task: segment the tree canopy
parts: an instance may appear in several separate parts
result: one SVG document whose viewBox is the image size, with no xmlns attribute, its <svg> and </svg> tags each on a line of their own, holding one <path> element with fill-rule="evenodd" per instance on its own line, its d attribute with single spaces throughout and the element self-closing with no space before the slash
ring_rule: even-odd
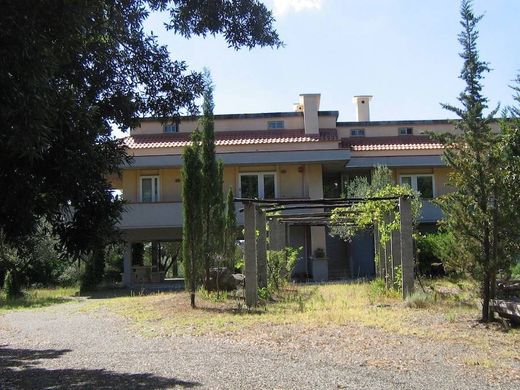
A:
<svg viewBox="0 0 520 390">
<path fill-rule="evenodd" d="M 33 232 L 39 220 L 45 217 L 69 253 L 76 254 L 90 250 L 95 243 L 108 238 L 122 211 L 122 203 L 112 197 L 108 175 L 118 173 L 120 166 L 128 161 L 123 145 L 111 136 L 112 126 L 127 129 L 137 126 L 141 116 L 154 116 L 166 121 L 185 113 L 196 113 L 195 99 L 203 93 L 203 79 L 200 73 L 188 71 L 186 62 L 171 59 L 168 49 L 159 43 L 156 37 L 144 31 L 143 22 L 152 11 L 169 11 L 168 29 L 185 37 L 222 34 L 231 48 L 262 46 L 278 47 L 282 44 L 272 26 L 273 17 L 263 4 L 256 0 L 227 0 L 213 1 L 179 0 L 54 1 L 50 0 L 34 1 L 9 0 L 2 3 L 0 18 L 0 164 L 0 228 L 8 241 L 15 244 Z"/>
</svg>

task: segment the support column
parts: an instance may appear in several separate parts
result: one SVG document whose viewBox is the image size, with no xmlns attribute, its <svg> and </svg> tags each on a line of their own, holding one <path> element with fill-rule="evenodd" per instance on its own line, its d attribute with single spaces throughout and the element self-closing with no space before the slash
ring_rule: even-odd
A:
<svg viewBox="0 0 520 390">
<path fill-rule="evenodd" d="M 246 303 L 247 307 L 255 307 L 257 303 L 257 289 L 258 285 L 257 274 L 256 235 L 255 208 L 253 203 L 247 202 L 244 205 L 244 217 L 245 263 L 245 285 Z"/>
<path fill-rule="evenodd" d="M 276 251 L 282 250 L 285 246 L 285 226 L 276 219 L 272 219 L 269 223 L 269 250 Z"/>
<path fill-rule="evenodd" d="M 263 288 L 267 287 L 267 255 L 266 238 L 267 234 L 266 229 L 266 217 L 264 212 L 260 208 L 256 208 L 256 228 L 259 232 L 258 236 L 256 249 L 257 251 L 257 260 L 258 282 L 258 287 Z"/>
<path fill-rule="evenodd" d="M 130 286 L 132 281 L 132 243 L 130 242 L 126 242 L 125 245 L 123 257 L 123 270 L 122 281 L 123 285 L 128 286 Z"/>
<path fill-rule="evenodd" d="M 384 278 L 384 275 L 382 271 L 382 258 L 381 249 L 379 243 L 379 235 L 378 224 L 374 223 L 373 229 L 374 251 L 374 259 L 376 278 Z"/>
<path fill-rule="evenodd" d="M 400 235 L 400 231 L 398 230 L 393 230 L 391 236 L 392 258 L 392 266 L 394 270 L 401 265 L 401 254 Z"/>
<path fill-rule="evenodd" d="M 402 288 L 403 298 L 405 298 L 413 293 L 414 289 L 414 273 L 413 250 L 412 225 L 411 197 L 399 197 L 400 223 L 401 268 L 402 276 Z"/>
<path fill-rule="evenodd" d="M 386 280 L 385 280 L 387 288 L 392 288 L 394 284 L 395 279 L 394 278 L 393 257 L 392 246 L 391 235 L 390 238 L 384 246 L 385 260 L 385 268 Z M 387 214 L 385 217 L 385 223 L 387 224 L 391 223 L 393 216 L 392 214 Z"/>
</svg>

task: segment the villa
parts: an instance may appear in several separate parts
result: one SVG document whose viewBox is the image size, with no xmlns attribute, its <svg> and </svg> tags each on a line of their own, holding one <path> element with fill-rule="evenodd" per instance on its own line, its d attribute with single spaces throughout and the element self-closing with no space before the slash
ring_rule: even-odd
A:
<svg viewBox="0 0 520 390">
<path fill-rule="evenodd" d="M 302 94 L 291 112 L 215 115 L 215 132 L 217 157 L 224 162 L 224 192 L 231 188 L 237 197 L 252 198 L 319 198 L 340 196 L 342 185 L 358 175 L 368 176 L 376 165 L 386 165 L 391 169 L 395 183 L 407 183 L 422 194 L 423 204 L 420 229 L 430 231 L 441 216 L 440 210 L 429 201 L 446 192 L 448 169 L 442 159 L 443 147 L 429 137 L 428 133 L 453 131 L 453 125 L 447 120 L 370 121 L 370 96 L 354 96 L 353 101 L 357 116 L 356 122 L 337 122 L 339 111 L 320 111 L 320 94 Z M 113 181 L 114 188 L 121 189 L 123 198 L 129 203 L 119 225 L 126 241 L 124 283 L 130 285 L 139 281 L 161 281 L 164 277 L 157 268 L 145 274 L 137 274 L 132 262 L 132 244 L 143 242 L 155 243 L 180 241 L 182 237 L 182 218 L 181 177 L 182 153 L 198 123 L 196 118 L 183 116 L 178 123 L 164 124 L 153 118 L 143 119 L 140 127 L 133 129 L 124 141 L 134 161 L 123 169 L 122 177 Z M 373 256 L 373 240 L 370 233 L 361 234 L 349 243 L 329 235 L 325 226 L 291 226 L 289 234 L 290 245 L 304 248 L 294 271 L 295 277 L 314 280 L 331 280 L 370 276 L 374 273 Z M 312 273 L 312 257 L 317 251 L 322 252 L 327 260 L 326 269 L 318 275 Z M 242 213 L 237 213 L 238 222 L 242 223 Z"/>
</svg>

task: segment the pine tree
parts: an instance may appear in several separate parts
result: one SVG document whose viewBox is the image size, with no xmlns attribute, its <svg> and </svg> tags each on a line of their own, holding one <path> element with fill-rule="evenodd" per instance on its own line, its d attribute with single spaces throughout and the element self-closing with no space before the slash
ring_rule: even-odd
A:
<svg viewBox="0 0 520 390">
<path fill-rule="evenodd" d="M 440 138 L 445 147 L 444 156 L 448 166 L 452 169 L 450 176 L 450 183 L 456 190 L 442 198 L 440 202 L 445 215 L 445 222 L 447 226 L 464 245 L 475 262 L 474 276 L 481 281 L 481 295 L 483 300 L 482 321 L 489 321 L 489 303 L 493 276 L 497 269 L 496 256 L 493 251 L 493 242 L 494 210 L 496 205 L 497 189 L 495 182 L 497 177 L 496 154 L 492 151 L 500 136 L 492 131 L 490 124 L 498 109 L 492 110 L 488 115 L 484 115 L 488 100 L 482 93 L 482 79 L 490 69 L 487 63 L 481 60 L 477 48 L 478 31 L 476 26 L 483 16 L 474 16 L 471 0 L 463 0 L 461 7 L 461 20 L 462 30 L 458 39 L 462 47 L 460 55 L 464 62 L 460 77 L 465 83 L 465 88 L 458 98 L 462 108 L 443 103 L 444 108 L 455 113 L 461 119 L 455 122 L 455 128 L 461 132 L 456 135 L 444 134 Z"/>
</svg>

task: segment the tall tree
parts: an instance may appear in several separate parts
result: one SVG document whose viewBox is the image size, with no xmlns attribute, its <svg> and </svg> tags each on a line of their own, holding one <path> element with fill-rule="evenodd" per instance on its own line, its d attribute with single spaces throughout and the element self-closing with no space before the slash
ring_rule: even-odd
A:
<svg viewBox="0 0 520 390">
<path fill-rule="evenodd" d="M 490 320 L 489 302 L 495 284 L 494 280 L 497 270 L 511 258 L 512 242 L 518 229 L 511 226 L 517 221 L 520 202 L 517 196 L 511 197 L 511 187 L 507 188 L 505 184 L 511 180 L 511 171 L 508 167 L 506 151 L 509 147 L 510 141 L 502 134 L 493 131 L 491 125 L 498 110 L 498 107 L 485 115 L 488 99 L 482 94 L 482 78 L 490 70 L 488 64 L 480 59 L 477 47 L 478 34 L 477 25 L 483 16 L 474 16 L 471 0 L 463 0 L 461 7 L 461 20 L 462 30 L 458 37 L 462 48 L 460 55 L 464 61 L 460 77 L 465 83 L 465 88 L 458 98 L 461 108 L 443 103 L 443 107 L 455 113 L 461 119 L 455 122 L 456 134 L 445 134 L 439 137 L 445 147 L 444 157 L 452 171 L 449 177 L 450 184 L 455 188 L 454 192 L 444 196 L 440 202 L 445 215 L 445 224 L 460 240 L 474 261 L 473 274 L 481 283 L 482 311 L 482 321 Z"/>
<path fill-rule="evenodd" d="M 200 278 L 200 264 L 203 254 L 200 239 L 203 235 L 202 202 L 202 194 L 200 190 L 202 183 L 200 152 L 200 134 L 197 130 L 192 137 L 192 144 L 186 147 L 183 154 L 184 163 L 182 170 L 183 221 L 183 261 L 185 278 L 190 294 L 190 300 L 192 308 L 195 307 L 195 294 L 197 283 Z"/>
<path fill-rule="evenodd" d="M 217 161 L 215 150 L 214 119 L 213 110 L 214 110 L 213 91 L 213 87 L 209 71 L 205 70 L 204 77 L 205 83 L 204 98 L 202 107 L 203 113 L 200 123 L 202 135 L 201 159 L 202 177 L 201 189 L 202 199 L 202 211 L 204 232 L 203 239 L 203 248 L 205 279 L 206 288 L 210 280 L 210 270 L 214 256 L 218 253 L 222 253 L 223 229 L 223 220 L 224 216 L 223 211 L 223 170 L 222 161 Z"/>
<path fill-rule="evenodd" d="M 118 172 L 119 167 L 128 161 L 123 145 L 111 137 L 112 126 L 125 130 L 138 125 L 140 116 L 152 115 L 168 121 L 183 112 L 196 112 L 194 101 L 203 92 L 203 81 L 200 73 L 188 72 L 185 62 L 172 60 L 166 47 L 159 44 L 156 37 L 144 31 L 143 23 L 151 11 L 170 11 L 168 29 L 185 37 L 222 34 L 230 47 L 280 46 L 281 42 L 272 26 L 273 16 L 259 0 L 231 0 L 209 1 L 187 0 L 91 0 L 51 1 L 8 0 L 3 2 L 0 17 L 0 157 L 0 188 L 9 190 L 0 191 L 0 228 L 9 242 L 16 244 L 32 233 L 41 217 L 47 220 L 68 251 L 75 254 L 90 250 L 111 231 L 120 216 L 123 204 L 112 197 L 108 176 Z"/>
</svg>

